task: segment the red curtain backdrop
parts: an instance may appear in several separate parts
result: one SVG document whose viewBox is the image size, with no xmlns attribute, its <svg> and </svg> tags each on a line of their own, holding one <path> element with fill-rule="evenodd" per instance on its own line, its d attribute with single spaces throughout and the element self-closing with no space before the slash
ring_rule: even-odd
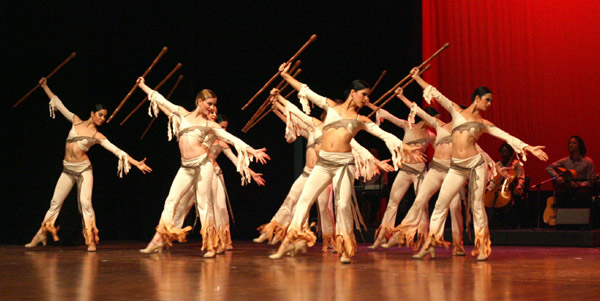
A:
<svg viewBox="0 0 600 301">
<path fill-rule="evenodd" d="M 532 185 L 546 179 L 545 167 L 551 162 L 568 155 L 567 144 L 568 138 L 573 135 L 580 135 L 586 143 L 588 154 L 596 163 L 596 171 L 600 170 L 600 117 L 600 98 L 598 94 L 600 75 L 600 5 L 597 1 L 575 0 L 515 0 L 509 1 L 487 0 L 462 0 L 444 1 L 422 0 L 423 22 L 423 57 L 427 58 L 448 41 L 451 46 L 432 62 L 432 69 L 423 77 L 453 101 L 466 105 L 470 104 L 470 95 L 477 86 L 488 86 L 494 93 L 494 101 L 484 117 L 503 129 L 531 145 L 545 145 L 550 158 L 546 164 L 529 155 L 525 165 L 526 173 L 532 177 Z M 499 159 L 498 148 L 502 141 L 485 134 L 479 143 L 495 160 Z M 551 190 L 551 185 L 545 185 L 541 190 Z"/>
</svg>

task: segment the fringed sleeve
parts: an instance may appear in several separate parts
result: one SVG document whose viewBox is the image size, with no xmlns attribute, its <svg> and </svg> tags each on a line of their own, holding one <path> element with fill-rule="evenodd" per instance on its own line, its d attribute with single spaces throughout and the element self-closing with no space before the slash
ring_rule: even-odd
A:
<svg viewBox="0 0 600 301">
<path fill-rule="evenodd" d="M 352 153 L 355 159 L 355 164 L 356 168 L 355 177 L 357 179 L 362 176 L 366 180 L 364 181 L 369 181 L 374 175 L 376 170 L 375 163 L 375 157 L 365 148 L 361 145 L 353 138 L 350 143 L 352 149 Z"/>
<path fill-rule="evenodd" d="M 123 151 L 110 142 L 108 139 L 97 139 L 100 141 L 100 145 L 106 149 L 107 150 L 111 152 L 116 156 L 117 156 L 119 160 L 118 165 L 118 174 L 121 179 L 123 177 L 123 173 L 127 175 L 131 168 L 131 167 L 129 162 L 127 153 Z"/>
<path fill-rule="evenodd" d="M 55 111 L 58 110 L 68 121 L 73 122 L 73 121 L 75 114 L 69 111 L 58 97 L 58 96 L 54 95 L 50 100 L 49 103 L 49 107 L 50 117 L 54 119 L 55 117 Z"/>
<path fill-rule="evenodd" d="M 298 97 L 302 105 L 302 109 L 308 116 L 310 113 L 310 107 L 308 101 L 309 100 L 318 106 L 323 109 L 327 109 L 327 98 L 323 96 L 319 95 L 311 90 L 307 85 L 303 84 L 299 92 L 298 93 Z"/>
<path fill-rule="evenodd" d="M 407 121 L 402 119 L 398 118 L 390 113 L 386 110 L 382 109 L 379 109 L 376 114 L 376 117 L 377 121 L 375 122 L 379 122 L 381 118 L 382 118 L 391 122 L 395 125 L 404 129 L 405 129 L 409 126 L 408 125 Z M 379 125 L 379 123 L 376 124 Z"/>
<path fill-rule="evenodd" d="M 363 123 L 366 131 L 372 135 L 377 137 L 384 141 L 389 150 L 392 155 L 392 160 L 395 170 L 398 170 L 398 166 L 400 166 L 403 158 L 402 156 L 403 148 L 402 140 L 391 134 L 383 130 L 372 122 L 367 123 Z"/>
<path fill-rule="evenodd" d="M 237 166 L 237 162 L 238 158 L 237 157 L 233 152 L 231 149 L 232 148 L 226 147 L 228 148 L 224 148 L 222 152 L 223 152 L 232 163 Z"/>
<path fill-rule="evenodd" d="M 148 113 L 150 117 L 154 117 L 158 116 L 159 110 L 158 106 L 160 105 L 172 112 L 177 112 L 179 108 L 180 107 L 172 103 L 161 95 L 158 91 L 153 91 L 149 94 L 149 98 L 150 104 L 148 109 Z"/>
<path fill-rule="evenodd" d="M 522 160 L 526 162 L 526 154 L 523 149 L 529 145 L 525 143 L 519 139 L 511 135 L 497 127 L 493 125 L 488 125 L 486 126 L 488 133 L 500 139 L 505 141 L 514 149 L 516 153 L 522 156 Z"/>
<path fill-rule="evenodd" d="M 234 136 L 222 129 L 218 128 L 213 128 L 214 133 L 216 134 L 218 138 L 235 147 L 237 154 L 237 162 L 235 163 L 237 170 L 241 175 L 242 181 L 242 185 L 245 185 L 251 182 L 252 177 L 251 176 L 248 168 L 250 163 L 254 157 L 246 150 L 249 146 L 240 139 Z"/>
</svg>

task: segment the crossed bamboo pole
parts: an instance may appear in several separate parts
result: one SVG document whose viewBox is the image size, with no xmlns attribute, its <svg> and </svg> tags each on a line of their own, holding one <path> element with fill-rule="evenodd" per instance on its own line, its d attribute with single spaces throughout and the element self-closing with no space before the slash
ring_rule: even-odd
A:
<svg viewBox="0 0 600 301">
<path fill-rule="evenodd" d="M 393 95 L 386 99 L 387 97 L 394 92 L 397 88 L 401 86 L 405 87 L 413 81 L 410 74 L 409 74 L 401 80 L 372 104 L 378 106 L 378 108 L 368 115 L 369 118 L 376 112 L 384 105 L 391 100 L 395 96 Z M 419 73 L 421 74 L 426 71 L 430 67 L 422 68 L 426 65 L 434 58 L 438 56 L 442 51 L 449 47 L 449 43 L 447 42 L 439 49 L 427 59 L 420 64 L 418 68 L 423 70 Z M 381 104 L 384 100 L 385 99 L 385 103 Z M 405 84 L 406 80 L 409 82 Z"/>
<path fill-rule="evenodd" d="M 281 71 L 278 71 L 277 73 L 270 78 L 267 82 L 242 108 L 242 110 L 245 110 L 265 89 L 280 75 Z M 316 34 L 313 34 L 305 44 L 287 61 L 289 63 L 295 60 L 310 44 L 316 40 L 317 36 Z"/>
<path fill-rule="evenodd" d="M 158 84 L 153 88 L 153 90 L 157 90 L 168 80 L 172 77 L 177 70 L 181 68 L 182 64 L 178 63 L 170 73 Z M 139 102 L 137 106 L 132 110 L 120 124 L 121 126 L 140 108 L 148 99 L 148 94 L 143 100 Z M 136 87 L 137 85 L 137 80 L 136 82 Z"/>
<path fill-rule="evenodd" d="M 269 107 L 270 109 L 270 95 L 269 95 L 254 114 L 245 125 L 241 130 L 245 133 L 251 129 L 256 123 L 264 118 L 264 116 L 270 112 Z M 290 72 L 294 78 L 300 74 L 302 70 L 298 68 L 301 62 L 299 59 L 292 67 Z M 284 80 L 283 80 L 275 87 L 281 91 L 286 88 L 289 84 Z"/>
<path fill-rule="evenodd" d="M 183 75 L 179 75 L 179 76 L 176 82 L 166 97 L 167 100 L 169 100 L 175 90 L 176 89 L 183 78 Z M 152 118 L 152 119 L 145 130 L 140 137 L 140 140 L 144 140 L 143 139 L 157 118 L 157 116 L 156 116 Z"/>
<path fill-rule="evenodd" d="M 122 108 L 123 106 L 138 86 L 137 80 L 136 82 L 129 92 L 113 112 L 106 122 L 109 123 Z M 168 47 L 163 47 L 159 54 L 158 55 L 154 60 L 147 70 L 143 73 L 142 77 L 146 77 L 147 75 L 164 54 L 168 51 Z"/>
<path fill-rule="evenodd" d="M 392 93 L 405 82 L 411 78 L 410 74 L 409 74 L 401 80 L 394 86 L 380 97 L 379 99 L 372 103 L 376 105 L 381 102 Z M 434 58 L 438 55 L 449 46 L 449 43 L 447 43 L 443 46 L 432 55 L 426 60 L 421 63 L 417 68 L 421 69 L 426 65 Z"/>
<path fill-rule="evenodd" d="M 76 52 L 72 52 L 68 58 L 66 59 L 60 64 L 49 74 L 44 78 L 49 79 L 54 75 L 54 74 L 66 64 L 73 58 L 76 56 Z M 13 105 L 13 108 L 15 108 L 29 96 L 36 90 L 40 87 L 39 83 L 27 93 L 19 100 Z"/>
</svg>

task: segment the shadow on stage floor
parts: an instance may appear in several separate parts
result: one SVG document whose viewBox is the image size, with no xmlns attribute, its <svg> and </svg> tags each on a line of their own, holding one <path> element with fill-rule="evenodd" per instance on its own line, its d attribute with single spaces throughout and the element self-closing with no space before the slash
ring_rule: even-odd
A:
<svg viewBox="0 0 600 301">
<path fill-rule="evenodd" d="M 467 246 L 468 257 L 452 257 L 450 250 L 438 249 L 436 257 L 417 260 L 411 258 L 412 251 L 407 249 L 368 250 L 365 244 L 359 244 L 358 251 L 351 264 L 345 265 L 340 263 L 336 254 L 320 252 L 320 243 L 309 249 L 308 253 L 272 261 L 266 256 L 275 251 L 276 246 L 235 241 L 234 250 L 210 259 L 202 258 L 201 243 L 195 241 L 184 244 L 176 244 L 171 250 L 153 254 L 142 254 L 137 251 L 144 246 L 142 242 L 103 242 L 95 253 L 87 253 L 84 246 L 65 247 L 56 245 L 29 249 L 19 246 L 0 246 L 0 296 L 4 299 L 102 300 L 107 299 L 164 300 L 239 300 L 250 299 L 271 300 L 307 300 L 422 299 L 449 300 L 494 299 L 556 299 L 566 297 L 580 299 L 591 299 L 600 295 L 600 279 L 596 276 L 600 266 L 600 250 L 593 248 L 494 246 L 489 261 L 479 262 L 469 254 L 472 247 Z"/>
</svg>

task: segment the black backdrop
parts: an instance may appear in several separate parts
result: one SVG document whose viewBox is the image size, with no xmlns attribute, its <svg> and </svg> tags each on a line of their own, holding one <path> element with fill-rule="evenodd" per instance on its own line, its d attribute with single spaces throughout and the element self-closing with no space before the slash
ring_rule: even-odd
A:
<svg viewBox="0 0 600 301">
<path fill-rule="evenodd" d="M 233 166 L 223 158 L 219 159 L 224 171 L 236 221 L 232 228 L 233 239 L 247 239 L 256 234 L 255 228 L 269 221 L 281 203 L 295 177 L 293 165 L 294 148 L 283 140 L 284 125 L 271 115 L 245 135 L 240 130 L 267 95 L 262 96 L 244 112 L 240 108 L 313 33 L 319 37 L 300 57 L 303 71 L 299 79 L 308 83 L 316 92 L 337 99 L 351 80 L 361 78 L 373 84 L 384 68 L 388 74 L 372 96 L 376 98 L 407 74 L 421 59 L 421 1 L 325 1 L 255 1 L 251 5 L 245 1 L 80 1 L 73 2 L 20 1 L 4 3 L 2 11 L 2 77 L 0 89 L 2 109 L 0 113 L 2 147 L 0 244 L 22 244 L 29 241 L 41 223 L 62 167 L 64 140 L 69 129 L 69 123 L 59 114 L 55 120 L 48 118 L 47 99 L 41 88 L 15 109 L 12 105 L 74 50 L 78 55 L 49 80 L 49 85 L 71 111 L 86 119 L 93 103 L 106 103 L 110 114 L 165 45 L 170 49 L 146 78 L 149 87 L 155 85 L 180 61 L 184 66 L 160 91 L 166 95 L 179 73 L 185 77 L 171 99 L 191 110 L 195 94 L 202 88 L 209 88 L 217 93 L 219 111 L 231 119 L 230 132 L 256 147 L 266 147 L 273 160 L 266 166 L 252 166 L 267 179 L 267 187 L 260 188 L 253 184 L 243 188 Z M 120 180 L 116 174 L 117 158 L 97 145 L 89 153 L 94 169 L 93 201 L 101 240 L 148 240 L 152 235 L 170 185 L 179 165 L 177 144 L 166 140 L 166 118 L 160 117 L 143 141 L 138 139 L 149 121 L 145 106 L 122 127 L 118 124 L 145 95 L 138 90 L 113 121 L 100 129 L 111 141 L 137 159 L 147 157 L 154 173 L 144 176 L 134 167 L 129 175 Z M 73 191 L 66 201 L 57 223 L 63 243 L 81 243 L 81 221 Z M 390 156 L 382 143 L 360 133 L 357 139 L 366 146 L 379 148 L 382 156 Z M 394 103 L 388 108 L 402 116 L 408 111 Z M 408 90 L 409 96 L 416 100 L 420 91 Z M 385 127 L 401 136 L 397 129 Z"/>
</svg>

